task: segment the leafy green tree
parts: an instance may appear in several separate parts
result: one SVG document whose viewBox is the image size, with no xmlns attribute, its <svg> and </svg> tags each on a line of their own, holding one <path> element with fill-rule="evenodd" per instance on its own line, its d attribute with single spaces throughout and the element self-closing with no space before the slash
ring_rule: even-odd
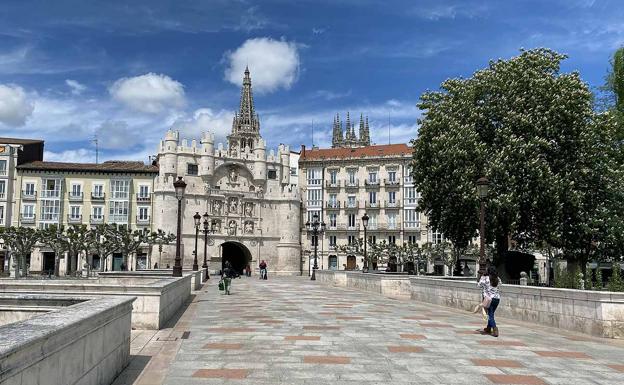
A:
<svg viewBox="0 0 624 385">
<path fill-rule="evenodd" d="M 0 236 L 8 247 L 13 255 L 20 270 L 26 275 L 27 270 L 27 258 L 40 240 L 42 235 L 39 230 L 27 227 L 10 227 L 8 228 L 0 228 Z M 16 273 L 16 277 L 20 276 Z"/>
<path fill-rule="evenodd" d="M 462 250 L 476 234 L 479 222 L 479 205 L 475 185 L 478 177 L 487 176 L 490 182 L 487 210 L 486 240 L 496 242 L 498 259 L 506 254 L 510 237 L 521 247 L 542 241 L 567 250 L 572 259 L 579 257 L 579 250 L 595 241 L 596 229 L 619 228 L 619 215 L 611 226 L 598 226 L 597 222 L 606 218 L 600 214 L 614 197 L 614 189 L 609 185 L 621 171 L 620 166 L 611 162 L 601 149 L 613 147 L 608 120 L 594 114 L 591 92 L 577 73 L 560 73 L 560 63 L 567 57 L 548 49 L 521 51 L 518 57 L 491 62 L 488 68 L 476 72 L 467 79 L 449 79 L 442 83 L 441 90 L 423 93 L 419 107 L 424 111 L 418 138 L 413 141 L 414 150 L 413 173 L 416 187 L 422 196 L 419 206 L 429 217 L 431 227 L 444 233 L 456 250 Z M 592 233 L 594 238 L 575 239 L 577 229 L 585 229 L 584 233 Z M 587 193 L 590 183 L 601 184 L 595 193 Z M 610 168 L 616 171 L 604 178 L 600 178 L 600 172 Z M 603 243 L 613 245 L 609 238 L 614 235 L 610 229 Z"/>
<path fill-rule="evenodd" d="M 612 263 L 612 274 L 608 282 L 607 287 L 609 291 L 624 291 L 624 281 L 621 275 L 621 268 L 619 263 Z"/>
<path fill-rule="evenodd" d="M 128 266 L 128 258 L 132 255 L 137 253 L 143 245 L 147 243 L 148 235 L 142 231 L 138 230 L 133 230 L 127 226 L 119 226 L 116 232 L 109 234 L 113 235 L 111 240 L 113 240 L 118 247 L 117 251 L 121 251 L 125 266 Z"/>
<path fill-rule="evenodd" d="M 67 250 L 67 240 L 65 235 L 63 226 L 51 225 L 45 229 L 41 231 L 41 236 L 40 243 L 52 249 L 55 255 L 54 271 L 54 275 L 59 278 L 60 262 L 61 257 Z M 66 273 L 70 273 L 68 268 Z"/>
<path fill-rule="evenodd" d="M 597 290 L 602 290 L 603 288 L 603 280 L 602 269 L 599 268 L 601 267 L 597 267 L 595 275 L 596 283 L 594 286 L 594 289 Z"/>
<path fill-rule="evenodd" d="M 163 246 L 171 243 L 176 240 L 176 235 L 172 233 L 167 233 L 161 229 L 157 229 L 157 231 L 152 233 L 146 238 L 146 242 L 150 245 L 151 252 L 153 252 L 153 246 L 158 244 L 159 260 L 160 261 L 162 260 L 162 256 Z"/>
</svg>

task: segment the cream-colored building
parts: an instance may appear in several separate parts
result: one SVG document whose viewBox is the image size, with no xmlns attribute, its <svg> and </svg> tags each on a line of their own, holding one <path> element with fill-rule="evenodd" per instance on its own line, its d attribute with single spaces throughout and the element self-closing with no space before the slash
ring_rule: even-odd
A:
<svg viewBox="0 0 624 385">
<path fill-rule="evenodd" d="M 98 164 L 37 161 L 17 165 L 16 198 L 12 211 L 19 214 L 13 216 L 12 226 L 30 226 L 42 229 L 52 225 L 68 226 L 73 225 L 82 225 L 93 226 L 105 223 L 112 223 L 128 226 L 132 229 L 152 229 L 154 205 L 152 195 L 154 188 L 154 180 L 158 173 L 158 167 L 134 161 L 109 161 Z M 36 248 L 30 259 L 30 271 L 34 273 L 54 269 L 54 252 L 45 248 Z M 128 269 L 148 267 L 147 249 L 128 262 Z M 123 256 L 114 253 L 113 258 L 107 258 L 106 270 L 120 270 Z M 62 258 L 60 268 L 61 274 L 78 270 L 78 262 Z M 100 265 L 99 257 L 90 255 L 87 262 L 97 269 Z"/>
<path fill-rule="evenodd" d="M 427 217 L 417 210 L 419 195 L 414 186 L 411 173 L 412 148 L 405 144 L 369 145 L 368 119 L 360 118 L 360 138 L 356 137 L 354 126 L 347 115 L 346 136 L 342 137 L 342 124 L 338 117 L 334 120 L 332 149 L 302 148 L 299 161 L 299 184 L 303 201 L 302 222 L 311 221 L 315 213 L 326 223 L 326 231 L 318 240 L 318 264 L 320 269 L 362 269 L 363 257 L 339 251 L 340 246 L 347 245 L 365 237 L 361 218 L 366 214 L 370 217 L 366 235 L 369 243 L 387 242 L 399 245 L 410 243 L 421 245 L 428 242 L 437 243 L 443 241 L 443 235 L 429 229 Z M 314 238 L 302 227 L 302 245 L 309 270 L 313 266 Z M 428 271 L 444 274 L 446 270 L 441 263 L 437 267 L 433 264 L 428 266 Z"/>
<path fill-rule="evenodd" d="M 232 131 L 225 146 L 221 144 L 215 146 L 213 133 L 205 132 L 199 140 L 180 139 L 178 132 L 168 131 L 158 150 L 158 161 L 160 169 L 154 188 L 155 214 L 154 226 L 176 234 L 178 205 L 173 186 L 175 179 L 181 176 L 187 185 L 182 205 L 182 246 L 181 251 L 184 269 L 192 266 L 196 232 L 193 217 L 197 212 L 201 215 L 208 214 L 210 226 L 215 230 L 208 236 L 207 257 L 210 271 L 216 272 L 221 270 L 225 261 L 229 261 L 236 270 L 241 271 L 248 265 L 255 270 L 261 260 L 267 261 L 269 272 L 274 274 L 295 275 L 301 274 L 300 221 L 300 194 L 291 176 L 293 160 L 299 154 L 291 152 L 288 146 L 280 145 L 277 150 L 267 151 L 265 142 L 260 133 L 260 122 L 254 108 L 250 72 L 245 70 L 239 110 L 233 120 Z M 159 266 L 174 265 L 175 246 L 165 247 Z M 203 262 L 204 238 L 200 232 L 198 244 L 198 258 L 200 267 Z"/>
</svg>

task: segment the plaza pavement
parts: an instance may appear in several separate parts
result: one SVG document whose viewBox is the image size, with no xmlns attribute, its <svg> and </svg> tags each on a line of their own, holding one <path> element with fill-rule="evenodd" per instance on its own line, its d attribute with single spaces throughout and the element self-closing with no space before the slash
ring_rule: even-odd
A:
<svg viewBox="0 0 624 385">
<path fill-rule="evenodd" d="M 622 341 L 594 338 L 553 329 L 499 319 L 501 337 L 482 336 L 475 331 L 484 326 L 479 316 L 461 311 L 410 301 L 396 300 L 343 288 L 326 287 L 305 277 L 277 277 L 263 282 L 254 277 L 233 280 L 232 295 L 223 297 L 217 289 L 217 278 L 208 281 L 173 327 L 156 332 L 133 332 L 132 363 L 115 384 L 155 385 L 216 384 L 543 384 L 581 385 L 586 384 L 624 385 L 624 345 Z"/>
</svg>

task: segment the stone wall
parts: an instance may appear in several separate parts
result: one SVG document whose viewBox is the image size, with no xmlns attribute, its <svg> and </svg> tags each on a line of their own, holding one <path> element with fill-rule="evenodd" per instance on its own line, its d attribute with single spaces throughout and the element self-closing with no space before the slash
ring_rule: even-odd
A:
<svg viewBox="0 0 624 385">
<path fill-rule="evenodd" d="M 0 385 L 21 385 L 110 384 L 128 364 L 130 351 L 131 314 L 133 297 L 91 298 L 83 302 L 40 315 L 27 320 L 0 327 Z"/>
<path fill-rule="evenodd" d="M 502 299 L 496 314 L 508 318 L 609 338 L 624 338 L 624 293 L 605 292 L 509 285 L 502 285 L 501 290 Z M 351 288 L 379 294 L 389 297 L 406 299 L 446 306 L 469 311 L 480 301 L 481 293 L 475 282 L 429 278 L 427 277 L 386 276 L 378 274 L 366 274 L 358 272 L 347 272 L 317 271 L 317 280 L 325 284 Z"/>
<path fill-rule="evenodd" d="M 164 325 L 180 308 L 190 298 L 192 277 L 191 273 L 179 278 L 147 276 L 141 277 L 134 276 L 130 277 L 112 277 L 84 280 L 22 280 L 0 279 L 0 292 L 28 294 L 39 294 L 43 292 L 50 294 L 89 295 L 98 296 L 131 296 L 136 298 L 133 304 L 132 321 L 132 327 L 136 329 L 161 329 Z"/>
</svg>

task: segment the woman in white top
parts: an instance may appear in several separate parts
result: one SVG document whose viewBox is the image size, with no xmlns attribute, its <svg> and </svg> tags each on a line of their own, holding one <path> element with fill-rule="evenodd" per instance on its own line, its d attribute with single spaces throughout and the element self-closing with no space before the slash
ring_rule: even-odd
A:
<svg viewBox="0 0 624 385">
<path fill-rule="evenodd" d="M 489 267 L 487 275 L 482 275 L 477 285 L 482 288 L 484 297 L 492 300 L 487 310 L 488 312 L 488 322 L 484 332 L 491 334 L 495 337 L 498 337 L 498 329 L 495 320 L 494 314 L 500 302 L 500 294 L 499 290 L 500 284 L 500 280 L 494 267 Z"/>
</svg>

